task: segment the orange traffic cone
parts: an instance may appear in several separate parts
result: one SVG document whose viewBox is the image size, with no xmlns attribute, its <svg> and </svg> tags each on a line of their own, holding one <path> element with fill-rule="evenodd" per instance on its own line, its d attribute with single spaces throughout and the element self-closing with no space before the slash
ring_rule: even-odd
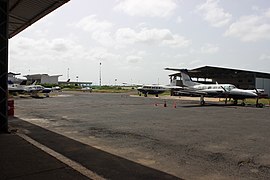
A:
<svg viewBox="0 0 270 180">
<path fill-rule="evenodd" d="M 174 102 L 173 107 L 176 108 L 176 102 Z"/>
</svg>

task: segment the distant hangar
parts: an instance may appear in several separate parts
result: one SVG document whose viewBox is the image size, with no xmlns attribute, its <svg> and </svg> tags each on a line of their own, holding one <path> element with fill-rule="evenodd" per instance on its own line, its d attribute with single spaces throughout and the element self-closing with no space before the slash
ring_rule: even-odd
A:
<svg viewBox="0 0 270 180">
<path fill-rule="evenodd" d="M 202 83 L 214 83 L 218 82 L 219 84 L 226 83 L 232 84 L 239 88 L 244 89 L 264 89 L 265 92 L 269 97 L 270 93 L 270 74 L 268 73 L 258 72 L 243 70 L 226 68 L 209 66 L 205 66 L 197 68 L 193 69 L 187 71 L 194 82 L 195 81 Z M 181 74 L 179 73 L 169 75 L 171 84 L 182 86 L 181 78 Z"/>
</svg>

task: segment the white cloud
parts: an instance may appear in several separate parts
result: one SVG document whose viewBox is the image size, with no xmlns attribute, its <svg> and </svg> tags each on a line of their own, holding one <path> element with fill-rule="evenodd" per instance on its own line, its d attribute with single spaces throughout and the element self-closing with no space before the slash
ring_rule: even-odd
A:
<svg viewBox="0 0 270 180">
<path fill-rule="evenodd" d="M 128 28 L 117 29 L 119 30 L 116 33 L 116 40 L 118 43 L 125 44 L 143 43 L 151 45 L 156 45 L 154 44 L 161 45 L 171 47 L 186 47 L 190 45 L 191 41 L 187 39 L 186 38 L 176 34 L 173 34 L 170 30 L 166 29 L 157 29 L 153 28 L 153 29 L 144 28 L 137 32 L 135 30 Z"/>
<path fill-rule="evenodd" d="M 261 60 L 270 60 L 270 55 L 264 54 L 263 54 L 258 58 Z"/>
<path fill-rule="evenodd" d="M 219 1 L 217 0 L 207 0 L 205 3 L 198 6 L 197 5 L 197 9 L 203 16 L 204 20 L 205 20 L 215 27 L 221 27 L 227 25 L 231 20 L 232 16 L 230 13 L 226 12 L 225 12 L 223 8 L 218 5 Z"/>
<path fill-rule="evenodd" d="M 122 11 L 127 14 L 131 16 L 150 17 L 167 17 L 172 15 L 177 6 L 175 0 L 122 0 L 115 6 L 114 10 L 118 11 Z"/>
<path fill-rule="evenodd" d="M 169 45 L 171 47 L 177 48 L 188 47 L 191 43 L 191 41 L 182 36 L 176 35 L 171 36 L 174 38 L 170 39 L 165 39 L 163 42 L 164 45 Z"/>
<path fill-rule="evenodd" d="M 114 39 L 112 37 L 111 32 L 95 31 L 94 33 L 93 31 L 91 38 L 92 36 L 92 39 L 96 41 L 102 45 L 105 46 L 110 46 L 110 47 L 115 45 Z"/>
<path fill-rule="evenodd" d="M 136 42 L 137 41 L 137 37 L 136 39 L 137 34 L 134 29 L 128 28 L 121 28 L 116 31 L 115 36 L 116 42 L 117 42 L 121 44 L 132 44 Z"/>
<path fill-rule="evenodd" d="M 182 53 L 184 54 L 179 54 L 175 55 L 175 58 L 180 59 L 189 57 L 188 56 L 188 54 L 184 53 L 186 54 Z"/>
<path fill-rule="evenodd" d="M 183 20 L 181 16 L 178 16 L 176 20 L 176 22 L 180 24 L 181 22 L 182 24 Z"/>
<path fill-rule="evenodd" d="M 268 11 L 259 16 L 260 15 L 255 15 L 243 16 L 239 18 L 239 20 L 231 24 L 229 28 L 225 33 L 225 36 L 228 36 L 240 38 L 242 41 L 247 42 L 253 42 L 266 39 L 270 40 L 270 10 L 268 10 Z"/>
<path fill-rule="evenodd" d="M 89 68 L 82 68 L 82 66 L 95 62 L 99 61 L 100 57 L 103 61 L 112 61 L 114 62 L 119 59 L 119 55 L 111 53 L 108 49 L 104 48 L 93 48 L 89 49 L 86 47 L 84 47 L 74 41 L 65 39 L 35 39 L 23 37 L 18 36 L 11 40 L 10 45 L 10 67 L 12 67 L 12 71 L 19 72 L 23 74 L 36 73 L 48 73 L 59 74 L 63 73 L 65 67 L 73 67 L 73 72 L 79 74 L 82 70 L 86 75 Z M 75 67 L 77 68 L 77 72 L 74 71 Z M 28 70 L 31 69 L 31 72 Z"/>
<path fill-rule="evenodd" d="M 270 8 L 264 13 L 265 17 L 270 18 Z"/>
<path fill-rule="evenodd" d="M 113 24 L 107 21 L 104 21 L 98 20 L 96 15 L 92 15 L 85 17 L 81 19 L 78 23 L 75 24 L 75 26 L 81 28 L 86 31 L 90 32 L 99 31 L 106 31 L 112 28 L 113 26 Z"/>
<path fill-rule="evenodd" d="M 139 56 L 133 55 L 129 55 L 131 56 L 127 56 L 126 59 L 128 62 L 129 63 L 135 64 L 143 60 L 143 58 Z"/>
<path fill-rule="evenodd" d="M 254 11 L 259 11 L 261 9 L 257 6 L 254 5 L 250 8 Z"/>
<path fill-rule="evenodd" d="M 201 53 L 206 54 L 213 54 L 218 52 L 219 51 L 219 47 L 217 45 L 209 44 L 205 44 L 205 45 L 201 47 Z"/>
<path fill-rule="evenodd" d="M 148 43 L 150 44 L 167 40 L 171 40 L 173 39 L 172 34 L 168 29 L 150 29 L 144 28 L 138 33 L 137 34 L 137 39 L 139 42 Z"/>
<path fill-rule="evenodd" d="M 202 64 L 202 60 L 198 59 L 193 60 L 189 61 L 189 65 L 195 66 L 193 65 L 200 66 Z"/>
<path fill-rule="evenodd" d="M 115 31 L 113 28 L 113 24 L 106 21 L 99 21 L 95 15 L 90 16 L 86 17 L 79 21 L 75 26 L 89 33 L 90 33 L 92 39 L 104 46 L 111 47 L 115 48 L 115 49 L 127 47 L 125 46 L 130 45 L 137 43 L 141 43 L 151 45 L 162 45 L 175 48 L 188 47 L 191 43 L 191 41 L 182 36 L 177 34 L 173 34 L 169 29 L 146 28 L 142 28 L 138 31 L 131 28 L 120 28 Z"/>
</svg>

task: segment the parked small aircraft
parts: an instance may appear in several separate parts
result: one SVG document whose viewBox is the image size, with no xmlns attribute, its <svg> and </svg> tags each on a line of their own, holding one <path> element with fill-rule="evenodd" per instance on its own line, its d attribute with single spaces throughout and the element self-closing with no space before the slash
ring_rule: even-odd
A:
<svg viewBox="0 0 270 180">
<path fill-rule="evenodd" d="M 199 95 L 201 96 L 200 100 L 200 104 L 203 105 L 205 104 L 204 97 L 211 97 L 226 98 L 225 102 L 227 105 L 227 98 L 233 99 L 234 100 L 234 104 L 237 104 L 238 100 L 243 100 L 243 106 L 244 104 L 244 100 L 247 98 L 257 98 L 257 105 L 258 103 L 259 94 L 260 94 L 262 90 L 260 91 L 256 90 L 247 90 L 236 88 L 234 85 L 230 84 L 203 84 L 195 82 L 194 83 L 188 74 L 186 69 L 181 69 L 165 68 L 165 70 L 169 70 L 180 71 L 182 77 L 182 81 L 184 86 L 188 88 L 187 89 L 181 90 L 179 91 L 184 94 L 195 95 Z"/>
<path fill-rule="evenodd" d="M 144 94 L 145 98 L 146 96 L 147 98 L 148 94 L 155 95 L 157 98 L 159 94 L 163 93 L 167 90 L 169 90 L 161 85 L 142 85 L 142 86 L 137 88 L 138 91 L 140 96 L 142 95 L 140 94 Z"/>
<path fill-rule="evenodd" d="M 21 93 L 35 94 L 39 92 L 47 93 L 51 92 L 51 88 L 44 88 L 44 87 L 40 85 L 36 85 L 36 82 L 35 82 L 30 85 L 26 85 L 26 80 L 23 81 L 19 84 L 14 84 L 11 82 L 9 82 L 8 87 L 8 91 L 12 93 L 16 92 Z"/>
<path fill-rule="evenodd" d="M 156 95 L 154 96 L 158 97 L 158 95 L 163 93 L 168 90 L 175 89 L 183 89 L 183 87 L 177 86 L 163 85 L 158 85 L 154 84 L 150 85 L 139 85 L 139 87 L 137 89 L 140 97 L 143 93 L 144 97 L 146 97 L 150 94 L 151 95 Z M 138 87 L 138 84 L 137 85 Z"/>
</svg>

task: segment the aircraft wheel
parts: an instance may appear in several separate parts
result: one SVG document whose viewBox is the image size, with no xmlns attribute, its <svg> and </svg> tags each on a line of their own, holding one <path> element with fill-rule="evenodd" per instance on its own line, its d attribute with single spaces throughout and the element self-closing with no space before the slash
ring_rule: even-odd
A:
<svg viewBox="0 0 270 180">
<path fill-rule="evenodd" d="M 147 97 L 147 94 L 144 94 L 144 97 Z"/>
<path fill-rule="evenodd" d="M 158 97 L 158 94 L 154 95 L 157 97 Z"/>
<path fill-rule="evenodd" d="M 201 101 L 200 104 L 201 105 L 205 105 L 205 101 Z"/>
</svg>

